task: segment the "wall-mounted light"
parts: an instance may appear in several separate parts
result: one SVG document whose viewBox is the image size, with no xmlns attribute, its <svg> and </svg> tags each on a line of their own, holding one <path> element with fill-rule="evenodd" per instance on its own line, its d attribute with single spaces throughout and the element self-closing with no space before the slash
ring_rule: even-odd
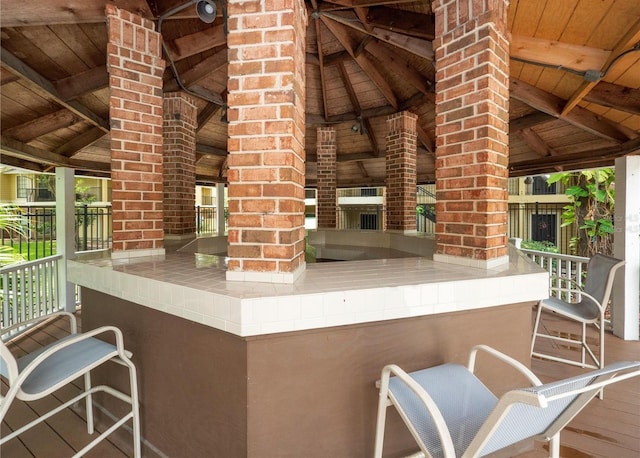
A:
<svg viewBox="0 0 640 458">
<path fill-rule="evenodd" d="M 211 0 L 201 0 L 197 2 L 196 9 L 198 16 L 203 22 L 207 23 L 211 23 L 215 20 L 216 16 L 217 10 L 216 4 Z"/>
</svg>

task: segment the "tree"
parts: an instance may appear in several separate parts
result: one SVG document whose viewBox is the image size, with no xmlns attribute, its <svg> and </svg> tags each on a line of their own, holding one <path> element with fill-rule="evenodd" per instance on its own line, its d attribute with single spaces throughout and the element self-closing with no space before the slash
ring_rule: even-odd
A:
<svg viewBox="0 0 640 458">
<path fill-rule="evenodd" d="M 571 239 L 570 246 L 574 253 L 580 256 L 591 257 L 596 253 L 611 254 L 613 249 L 613 219 L 615 203 L 615 172 L 610 168 L 576 172 L 562 172 L 551 175 L 547 181 L 549 185 L 559 181 L 567 186 L 565 193 L 570 198 L 570 203 L 563 208 L 562 219 L 562 227 L 573 225 L 576 229 L 576 235 Z"/>
</svg>

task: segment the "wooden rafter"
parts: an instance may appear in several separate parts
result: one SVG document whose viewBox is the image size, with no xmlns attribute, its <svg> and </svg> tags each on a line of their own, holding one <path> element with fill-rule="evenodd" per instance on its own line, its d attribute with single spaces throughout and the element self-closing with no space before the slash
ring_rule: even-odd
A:
<svg viewBox="0 0 640 458">
<path fill-rule="evenodd" d="M 68 0 L 29 1 L 19 0 L 2 0 L 2 13 L 0 17 L 0 26 L 5 27 L 34 26 L 41 25 L 91 23 L 106 22 L 105 11 L 105 0 L 85 0 L 77 1 L 70 7 Z M 146 0 L 109 0 L 118 7 L 147 18 L 152 18 L 153 15 Z"/>
<path fill-rule="evenodd" d="M 587 94 L 583 98 L 586 102 L 595 103 L 599 105 L 608 107 L 634 114 L 640 114 L 640 89 L 626 87 L 601 81 Z"/>
<path fill-rule="evenodd" d="M 563 169 L 582 169 L 596 166 L 600 164 L 609 163 L 612 159 L 636 152 L 640 149 L 640 137 L 615 146 L 595 149 L 590 151 L 583 151 L 576 153 L 559 155 L 547 158 L 544 162 L 537 159 L 518 162 L 510 165 L 510 170 L 512 175 L 518 175 L 533 174 L 543 172 L 547 170 L 551 167 Z"/>
<path fill-rule="evenodd" d="M 313 19 L 316 33 L 317 55 L 319 63 L 320 78 L 322 97 L 322 113 L 324 114 L 325 122 L 328 115 L 328 107 L 329 107 L 327 95 L 327 89 L 324 56 L 321 37 L 322 39 L 321 24 L 317 17 Z M 312 6 L 316 11 L 318 7 L 316 0 L 312 0 Z"/>
<path fill-rule="evenodd" d="M 28 122 L 2 131 L 3 135 L 10 137 L 22 142 L 27 143 L 36 138 L 62 128 L 68 127 L 80 121 L 80 117 L 66 109 L 62 109 L 57 111 L 35 119 Z"/>
<path fill-rule="evenodd" d="M 85 170 L 104 172 L 110 170 L 110 164 L 100 162 L 79 160 L 74 160 L 62 155 L 31 146 L 13 139 L 2 136 L 0 139 L 0 148 L 2 153 L 22 160 L 33 161 L 54 166 L 65 166 L 77 168 Z"/>
<path fill-rule="evenodd" d="M 190 67 L 189 69 L 180 73 L 181 82 L 186 87 L 196 84 L 213 72 L 227 65 L 227 51 L 225 50 L 216 53 Z M 180 88 L 176 80 L 173 79 L 165 83 L 163 90 L 166 92 L 178 91 Z"/>
<path fill-rule="evenodd" d="M 607 59 L 599 69 L 606 69 L 615 62 L 616 58 L 632 46 L 640 41 L 640 18 L 635 23 L 618 43 Z M 590 82 L 584 81 L 568 100 L 564 106 L 561 113 L 564 116 L 571 112 L 585 97 L 592 89 L 596 86 L 597 82 Z"/>
<path fill-rule="evenodd" d="M 109 77 L 106 65 L 104 66 L 96 67 L 69 77 L 53 82 L 54 86 L 62 99 L 66 101 L 72 100 L 94 91 L 108 87 Z"/>
<path fill-rule="evenodd" d="M 554 156 L 558 153 L 551 148 L 550 148 L 542 138 L 534 131 L 530 128 L 525 128 L 520 131 L 520 134 L 523 138 L 529 147 L 537 154 L 542 157 Z"/>
<path fill-rule="evenodd" d="M 418 139 L 424 146 L 427 150 L 429 154 L 434 155 L 435 153 L 435 143 L 424 127 L 423 127 L 418 124 L 417 127 L 417 135 Z"/>
<path fill-rule="evenodd" d="M 389 8 L 384 6 L 370 7 L 366 16 L 366 20 L 369 25 L 375 27 L 397 32 L 399 31 L 403 34 L 431 40 L 435 39 L 435 21 L 433 16 L 425 14 Z"/>
<path fill-rule="evenodd" d="M 177 61 L 215 47 L 226 45 L 226 36 L 224 32 L 224 26 L 220 24 L 202 31 L 180 37 L 173 40 L 172 46 L 168 46 L 169 51 L 173 60 Z"/>
<path fill-rule="evenodd" d="M 421 92 L 425 94 L 429 93 L 431 83 L 417 70 L 404 60 L 401 56 L 394 52 L 377 40 L 370 40 L 364 48 L 370 53 L 381 61 L 386 62 L 393 68 L 393 72 L 397 74 L 404 80 Z"/>
<path fill-rule="evenodd" d="M 340 42 L 346 50 L 361 68 L 370 78 L 382 93 L 392 107 L 398 110 L 398 101 L 394 91 L 375 65 L 369 59 L 365 53 L 355 55 L 355 50 L 359 46 L 349 35 L 344 27 L 340 24 L 321 16 L 323 22 Z"/>
<path fill-rule="evenodd" d="M 512 120 L 510 120 L 509 126 L 509 132 L 514 133 L 524 129 L 530 128 L 543 123 L 558 119 L 556 117 L 539 111 L 536 111 L 532 113 Z"/>
<path fill-rule="evenodd" d="M 511 96 L 542 112 L 564 120 L 583 130 L 587 131 L 602 138 L 619 143 L 629 140 L 628 136 L 606 120 L 600 118 L 593 113 L 585 109 L 578 107 L 570 113 L 565 116 L 561 115 L 561 110 L 564 105 L 565 101 L 561 98 L 519 80 L 515 79 L 511 79 L 510 84 L 510 92 Z"/>
<path fill-rule="evenodd" d="M 510 57 L 547 65 L 567 68 L 579 71 L 592 70 L 596 69 L 599 70 L 609 57 L 611 53 L 606 50 L 531 37 L 512 35 L 510 45 Z"/>
<path fill-rule="evenodd" d="M 106 135 L 102 130 L 97 127 L 93 127 L 79 135 L 77 135 L 70 141 L 61 145 L 54 150 L 55 153 L 63 155 L 67 157 L 72 157 L 93 144 L 102 138 Z"/>
<path fill-rule="evenodd" d="M 364 178 L 369 178 L 369 175 L 367 171 L 363 161 L 357 161 L 356 164 L 361 173 Z"/>
<path fill-rule="evenodd" d="M 106 132 L 109 132 L 109 124 L 107 120 L 94 113 L 85 106 L 76 101 L 65 101 L 58 92 L 53 83 L 41 75 L 4 48 L 0 48 L 0 57 L 3 67 L 18 76 L 35 92 L 45 98 L 53 101 L 73 112 L 92 124 L 102 129 Z"/>
<path fill-rule="evenodd" d="M 400 33 L 375 27 L 368 29 L 361 24 L 343 16 L 331 13 L 324 13 L 321 17 L 326 25 L 328 19 L 336 22 L 365 34 L 369 35 L 423 58 L 433 60 L 434 53 L 431 41 L 413 37 Z"/>
</svg>

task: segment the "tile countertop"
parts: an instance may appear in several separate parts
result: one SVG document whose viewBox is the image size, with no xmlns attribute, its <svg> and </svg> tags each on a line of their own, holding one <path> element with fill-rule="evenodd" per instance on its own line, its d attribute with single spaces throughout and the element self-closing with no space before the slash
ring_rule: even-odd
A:
<svg viewBox="0 0 640 458">
<path fill-rule="evenodd" d="M 226 281 L 225 257 L 220 256 L 172 252 L 163 256 L 112 260 L 108 254 L 68 261 L 68 280 L 82 286 L 244 337 L 283 332 L 305 330 L 475 309 L 540 300 L 548 296 L 548 273 L 533 263 L 515 248 L 510 247 L 509 263 L 497 269 L 482 269 L 433 261 L 427 257 L 411 257 L 307 264 L 305 271 L 294 284 L 280 284 Z"/>
</svg>

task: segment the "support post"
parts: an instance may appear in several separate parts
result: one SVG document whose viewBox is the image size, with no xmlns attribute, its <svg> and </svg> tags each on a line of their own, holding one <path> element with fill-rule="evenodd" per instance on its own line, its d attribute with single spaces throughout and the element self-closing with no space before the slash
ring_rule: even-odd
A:
<svg viewBox="0 0 640 458">
<path fill-rule="evenodd" d="M 617 272 L 614 286 L 612 307 L 613 329 L 614 335 L 627 340 L 639 340 L 640 284 L 640 260 L 638 254 L 640 250 L 640 195 L 638 191 L 640 187 L 640 156 L 625 156 L 615 160 L 616 185 L 615 227 L 614 242 L 614 257 L 626 260 L 626 264 Z"/>
<path fill-rule="evenodd" d="M 225 197 L 224 199 L 225 191 L 225 183 L 216 183 L 216 231 L 218 236 L 223 236 L 225 233 Z"/>
<path fill-rule="evenodd" d="M 64 256 L 58 270 L 58 296 L 59 304 L 64 307 L 64 311 L 73 313 L 76 307 L 75 298 L 75 285 L 67 281 L 67 262 L 75 257 L 75 198 L 74 173 L 73 169 L 60 167 L 56 169 L 56 253 Z"/>
</svg>

